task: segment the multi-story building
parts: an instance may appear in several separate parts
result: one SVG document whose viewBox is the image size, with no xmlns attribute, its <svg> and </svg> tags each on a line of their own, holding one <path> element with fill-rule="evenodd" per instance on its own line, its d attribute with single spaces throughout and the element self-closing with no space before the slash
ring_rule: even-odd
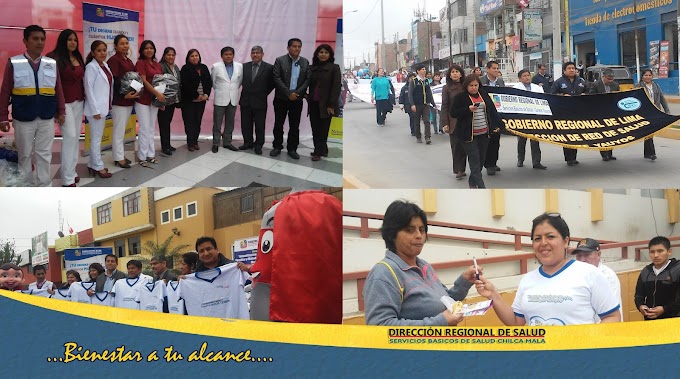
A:
<svg viewBox="0 0 680 379">
<path fill-rule="evenodd" d="M 480 66 L 482 61 L 486 56 L 486 34 L 485 36 L 486 26 L 475 6 L 477 0 L 448 0 L 448 6 L 440 10 L 440 28 L 442 36 L 442 45 L 439 51 L 439 60 L 446 60 L 451 59 L 452 63 L 460 65 L 464 68 L 471 67 Z M 475 49 L 477 53 L 477 61 L 475 61 Z"/>
<path fill-rule="evenodd" d="M 376 58 L 377 66 L 385 69 L 388 74 L 393 72 L 405 66 L 404 61 L 404 54 L 410 53 L 410 47 L 407 43 L 407 39 L 403 39 L 393 43 L 384 43 L 386 44 L 375 43 Z M 382 62 L 382 50 L 385 49 L 385 62 Z"/>
</svg>

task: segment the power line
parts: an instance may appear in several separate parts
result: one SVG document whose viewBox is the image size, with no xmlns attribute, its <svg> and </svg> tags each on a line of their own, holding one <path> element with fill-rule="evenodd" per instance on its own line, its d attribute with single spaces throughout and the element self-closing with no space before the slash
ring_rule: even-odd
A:
<svg viewBox="0 0 680 379">
<path fill-rule="evenodd" d="M 354 30 L 350 32 L 346 32 L 346 33 L 343 31 L 343 34 L 349 34 L 356 32 L 365 22 L 368 19 L 375 8 L 380 0 L 376 0 L 376 1 L 366 17 L 359 25 L 359 26 L 354 29 Z"/>
</svg>

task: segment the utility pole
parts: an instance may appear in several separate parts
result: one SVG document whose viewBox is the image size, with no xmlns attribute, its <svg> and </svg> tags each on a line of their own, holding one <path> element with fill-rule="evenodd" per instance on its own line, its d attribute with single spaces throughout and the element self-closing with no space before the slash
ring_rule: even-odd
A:
<svg viewBox="0 0 680 379">
<path fill-rule="evenodd" d="M 396 66 L 395 70 L 399 71 L 400 70 L 399 59 L 399 44 L 398 31 L 395 35 L 395 58 Z"/>
<path fill-rule="evenodd" d="M 452 35 L 451 20 L 452 22 L 451 5 L 450 0 L 447 0 L 447 9 L 446 13 L 448 20 L 448 24 L 449 54 L 449 66 L 450 68 L 453 63 L 453 58 L 452 60 L 453 55 L 452 48 Z M 462 1 L 466 1 L 464 0 L 459 0 Z"/>
<path fill-rule="evenodd" d="M 385 65 L 386 63 L 384 44 L 385 44 L 384 25 L 384 17 L 383 4 L 383 0 L 380 0 L 381 8 L 381 60 L 381 65 Z M 380 67 L 376 67 L 376 72 L 377 70 Z"/>
<path fill-rule="evenodd" d="M 552 19 L 553 25 L 552 29 L 553 35 L 553 76 L 554 80 L 558 79 L 559 75 L 561 76 L 562 72 L 562 59 L 561 52 L 562 48 L 561 39 L 561 23 L 560 4 L 560 0 L 551 0 L 552 14 Z"/>
<path fill-rule="evenodd" d="M 635 45 L 636 65 L 636 69 L 638 81 L 642 80 L 641 79 L 640 74 L 640 58 L 638 40 L 637 14 L 637 9 L 636 0 L 633 0 L 634 16 L 634 35 Z"/>
</svg>

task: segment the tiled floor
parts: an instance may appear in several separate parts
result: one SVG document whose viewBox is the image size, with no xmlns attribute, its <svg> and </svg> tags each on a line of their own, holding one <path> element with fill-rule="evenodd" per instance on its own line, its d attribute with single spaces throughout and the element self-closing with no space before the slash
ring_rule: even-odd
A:
<svg viewBox="0 0 680 379">
<path fill-rule="evenodd" d="M 216 153 L 211 152 L 212 140 L 199 140 L 200 151 L 189 152 L 185 142 L 173 140 L 172 145 L 177 149 L 172 156 L 165 156 L 160 152 L 158 140 L 156 143 L 158 164 L 150 164 L 145 168 L 137 164 L 134 153 L 135 143 L 125 144 L 125 157 L 133 161 L 131 169 L 124 169 L 114 166 L 111 151 L 103 151 L 102 158 L 113 177 L 107 179 L 93 178 L 88 174 L 87 167 L 88 157 L 80 157 L 76 170 L 81 179 L 79 186 L 122 186 L 126 187 L 139 186 L 165 187 L 170 186 L 218 186 L 222 187 L 258 185 L 273 186 L 290 186 L 300 188 L 311 188 L 323 186 L 342 186 L 342 162 L 343 150 L 342 143 L 329 141 L 329 157 L 313 163 L 309 155 L 313 151 L 311 141 L 302 141 L 297 151 L 301 157 L 297 161 L 287 155 L 285 149 L 278 157 L 270 158 L 271 143 L 265 144 L 262 155 L 255 155 L 253 149 L 235 152 L 222 148 Z M 60 158 L 61 139 L 54 141 L 51 172 L 54 186 L 61 186 Z M 234 141 L 234 146 L 240 146 L 242 141 Z"/>
</svg>

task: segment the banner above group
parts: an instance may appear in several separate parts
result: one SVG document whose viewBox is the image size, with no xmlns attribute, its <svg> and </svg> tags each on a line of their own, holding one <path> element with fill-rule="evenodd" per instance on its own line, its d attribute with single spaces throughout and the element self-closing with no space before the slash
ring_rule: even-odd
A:
<svg viewBox="0 0 680 379">
<path fill-rule="evenodd" d="M 650 138 L 661 130 L 679 120 L 680 116 L 669 115 L 656 108 L 642 89 L 604 94 L 577 96 L 558 96 L 499 87 L 489 88 L 488 92 L 502 119 L 506 130 L 516 135 L 536 140 L 560 145 L 571 148 L 606 150 L 626 146 Z"/>
</svg>

